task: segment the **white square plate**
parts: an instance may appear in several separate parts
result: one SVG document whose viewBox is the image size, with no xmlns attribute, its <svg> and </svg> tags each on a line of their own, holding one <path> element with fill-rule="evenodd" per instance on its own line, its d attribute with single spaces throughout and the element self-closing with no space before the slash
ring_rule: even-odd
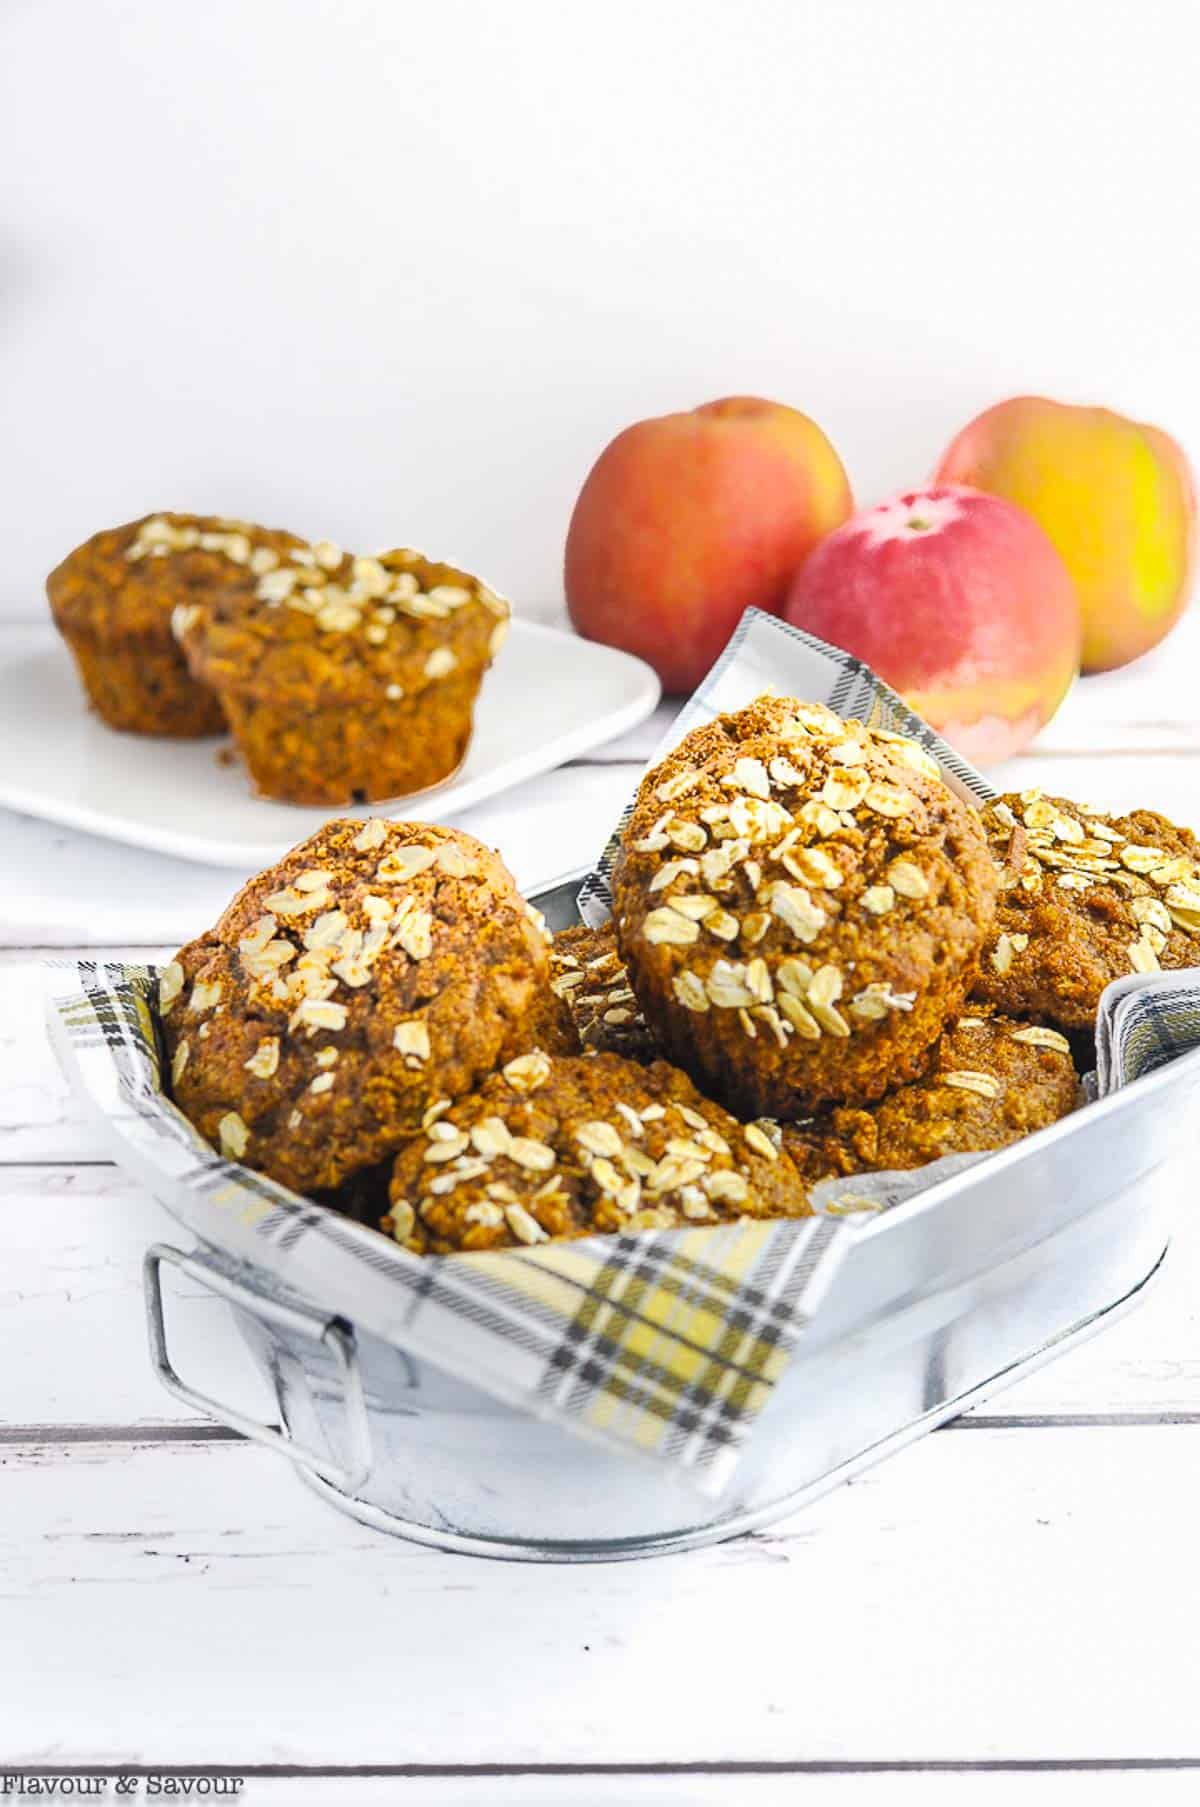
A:
<svg viewBox="0 0 1200 1807">
<path fill-rule="evenodd" d="M 240 764 L 220 762 L 224 740 L 174 741 L 109 731 L 87 708 L 67 651 L 61 646 L 16 660 L 0 670 L 0 805 L 123 842 L 210 864 L 249 867 L 269 864 L 332 816 L 394 815 L 438 821 L 580 755 L 637 725 L 654 711 L 661 689 L 650 667 L 628 654 L 518 619 L 480 693 L 473 740 L 455 777 L 415 797 L 363 807 L 306 807 L 256 797 Z"/>
</svg>

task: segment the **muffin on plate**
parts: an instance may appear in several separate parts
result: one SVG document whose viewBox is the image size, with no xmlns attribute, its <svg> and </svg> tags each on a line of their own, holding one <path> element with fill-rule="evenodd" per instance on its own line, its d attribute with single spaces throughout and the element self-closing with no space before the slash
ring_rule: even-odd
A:
<svg viewBox="0 0 1200 1807">
<path fill-rule="evenodd" d="M 984 807 L 983 821 L 1001 871 L 1001 888 L 993 933 L 983 955 L 976 994 L 1001 1011 L 1045 1021 L 1071 1031 L 1093 1028 L 1100 996 L 1107 983 L 1124 976 L 1200 964 L 1200 841 L 1188 830 L 1147 809 L 1115 816 L 1031 789 L 1002 796 Z"/>
<path fill-rule="evenodd" d="M 913 740 L 841 719 L 821 704 L 766 697 L 687 736 L 642 782 L 613 876 L 617 941 L 646 1020 L 669 1057 L 738 1113 L 794 1117 L 823 1102 L 867 1103 L 919 1073 L 943 1025 L 959 1012 L 993 918 L 999 876 L 977 814 L 946 786 L 933 759 Z"/>
<path fill-rule="evenodd" d="M 615 1053 L 644 1063 L 659 1058 L 661 1052 L 641 1012 L 616 945 L 612 923 L 596 929 L 580 924 L 554 934 L 550 952 L 552 987 L 571 1021 L 584 1051 Z"/>
<path fill-rule="evenodd" d="M 740 1218 L 784 1218 L 810 1215 L 805 1191 L 773 1125 L 740 1123 L 697 1091 L 685 1075 L 661 1061 L 645 1067 L 609 1053 L 554 1059 L 537 1051 L 512 1061 L 467 1099 L 441 1102 L 427 1113 L 422 1136 L 403 1149 L 396 1159 L 390 1190 L 391 1207 L 380 1228 L 413 1251 L 439 1253 L 533 1244 L 597 1233 L 708 1225 Z"/>
<path fill-rule="evenodd" d="M 1079 1102 L 1079 1081 L 1068 1040 L 1055 1029 L 989 1013 L 986 1009 L 957 1018 L 938 1041 L 928 1073 L 866 1108 L 835 1107 L 801 1123 L 783 1125 L 784 1144 L 805 1180 L 810 1184 L 830 1176 L 917 1168 L 948 1154 L 989 1151 L 1003 1148 L 1070 1113 Z"/>
<path fill-rule="evenodd" d="M 221 592 L 252 593 L 259 576 L 278 565 L 283 550 L 304 543 L 289 534 L 223 518 L 165 513 L 101 532 L 77 548 L 47 577 L 46 590 L 55 622 L 71 652 L 91 706 L 109 726 L 120 731 L 183 738 L 224 733 L 225 718 L 212 689 L 192 676 L 170 626 L 175 610 Z"/>
<path fill-rule="evenodd" d="M 509 605 L 479 580 L 450 565 L 431 562 L 412 550 L 395 550 L 373 558 L 352 557 L 327 541 L 295 547 L 253 586 L 218 593 L 176 612 L 175 628 L 195 678 L 217 694 L 253 781 L 263 796 L 304 804 L 337 804 L 408 796 L 444 781 L 460 766 L 470 740 L 476 694 L 508 627 Z"/>
<path fill-rule="evenodd" d="M 548 985 L 548 938 L 537 913 L 522 899 L 501 860 L 471 836 L 436 826 L 375 820 L 333 821 L 241 889 L 212 931 L 185 947 L 160 975 L 160 1002 L 174 1100 L 205 1137 L 225 1155 L 297 1189 L 330 1188 L 381 1160 L 419 1130 L 429 1108 L 470 1091 L 499 1064 L 530 1046 L 530 1024 Z"/>
</svg>

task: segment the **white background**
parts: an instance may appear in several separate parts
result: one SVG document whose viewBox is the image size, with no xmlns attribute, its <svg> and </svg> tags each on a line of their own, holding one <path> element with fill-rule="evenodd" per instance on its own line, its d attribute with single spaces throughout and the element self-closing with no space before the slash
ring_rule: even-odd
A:
<svg viewBox="0 0 1200 1807">
<path fill-rule="evenodd" d="M 574 494 L 605 440 L 631 420 L 731 392 L 761 392 L 810 411 L 836 440 L 862 501 L 923 477 L 954 430 L 986 403 L 1023 389 L 1105 402 L 1162 424 L 1200 453 L 1200 241 L 1194 217 L 1200 126 L 1195 91 L 1200 11 L 1181 0 L 906 0 L 755 0 L 203 0 L 7 0 L 0 17 L 0 487 L 6 527 L 0 614 L 37 617 L 45 569 L 88 532 L 157 507 L 231 511 L 366 548 L 405 541 L 459 556 L 527 606 L 559 597 L 562 541 Z"/>
</svg>

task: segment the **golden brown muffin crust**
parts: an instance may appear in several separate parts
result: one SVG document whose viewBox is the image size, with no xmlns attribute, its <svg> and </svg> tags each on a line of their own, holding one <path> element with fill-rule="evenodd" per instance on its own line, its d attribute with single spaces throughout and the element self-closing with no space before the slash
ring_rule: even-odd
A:
<svg viewBox="0 0 1200 1807">
<path fill-rule="evenodd" d="M 429 825 L 335 820 L 241 890 L 210 933 L 185 947 L 161 976 L 161 1003 L 175 1100 L 206 1138 L 228 1155 L 298 1189 L 335 1187 L 347 1176 L 382 1159 L 417 1130 L 432 1103 L 468 1092 L 501 1061 L 529 1045 L 529 1022 L 549 983 L 547 935 L 498 857 L 468 835 Z"/>
<path fill-rule="evenodd" d="M 741 1124 L 699 1093 L 684 1074 L 660 1061 L 644 1067 L 609 1053 L 555 1060 L 540 1052 L 514 1059 L 470 1097 L 429 1111 L 423 1135 L 398 1154 L 390 1190 L 391 1208 L 381 1227 L 414 1252 L 443 1253 L 536 1243 L 603 1232 L 695 1226 L 745 1218 L 782 1218 L 809 1215 L 807 1197 L 774 1125 Z"/>
<path fill-rule="evenodd" d="M 108 725 L 122 731 L 182 737 L 221 733 L 226 726 L 221 707 L 209 688 L 193 678 L 171 630 L 174 612 L 219 593 L 239 589 L 250 593 L 259 576 L 291 546 L 303 544 L 292 535 L 225 518 L 166 513 L 98 533 L 76 549 L 48 576 L 46 590 L 56 625 L 72 651 L 90 703 Z"/>
<path fill-rule="evenodd" d="M 550 946 L 551 982 L 539 996 L 529 1017 L 529 1037 L 527 1045 L 529 1049 L 539 1048 L 552 1055 L 576 1055 L 582 1051 L 580 1038 L 573 1015 L 565 998 L 558 995 L 554 987 L 554 944 Z"/>
<path fill-rule="evenodd" d="M 975 994 L 1000 1010 L 1049 1022 L 1066 1029 L 1092 1029 L 1102 989 L 1111 981 L 1133 973 L 1185 967 L 1200 963 L 1200 844 L 1191 832 L 1146 809 L 1115 816 L 1033 790 L 999 797 L 984 809 L 983 820 L 1002 875 L 995 926 L 982 960 Z"/>
<path fill-rule="evenodd" d="M 401 548 L 372 557 L 355 557 L 326 541 L 297 547 L 252 587 L 217 595 L 199 612 L 176 622 L 195 674 L 218 690 L 312 707 L 370 702 L 398 686 L 410 701 L 435 689 L 463 667 L 485 668 L 501 643 L 509 618 L 508 604 L 481 581 L 453 566 L 428 560 L 416 551 Z"/>
<path fill-rule="evenodd" d="M 1067 1039 L 1056 1030 L 981 1011 L 960 1017 L 939 1040 L 928 1075 L 896 1090 L 868 1109 L 834 1108 L 805 1123 L 784 1126 L 784 1143 L 806 1181 L 867 1171 L 909 1170 L 950 1154 L 1001 1149 L 1070 1113 L 1079 1101 L 1079 1081 Z"/>
<path fill-rule="evenodd" d="M 176 614 L 175 623 L 194 675 L 218 694 L 249 770 L 263 794 L 288 801 L 320 804 L 409 795 L 446 779 L 462 761 L 471 734 L 473 706 L 484 675 L 507 631 L 509 606 L 487 586 L 465 572 L 404 549 L 365 559 L 345 553 L 328 541 L 297 548 L 249 589 L 227 592 Z"/>
<path fill-rule="evenodd" d="M 841 720 L 823 705 L 767 697 L 688 736 L 641 785 L 613 878 L 617 939 L 642 1009 L 668 1055 L 738 1111 L 787 1116 L 819 1102 L 868 1100 L 917 1073 L 947 1018 L 957 1012 L 991 922 L 998 879 L 977 815 L 947 788 L 930 756 L 912 740 Z"/>
<path fill-rule="evenodd" d="M 232 519 L 165 512 L 98 533 L 71 552 L 49 575 L 45 587 L 59 630 L 104 643 L 149 640 L 170 645 L 172 611 L 199 598 L 208 599 L 226 590 L 251 595 L 261 573 L 277 564 L 288 548 L 305 545 L 293 534 Z"/>
<path fill-rule="evenodd" d="M 555 934 L 551 948 L 551 984 L 572 1019 L 581 1046 L 586 1050 L 616 1054 L 645 1063 L 660 1057 L 661 1051 L 640 1010 L 616 944 L 612 923 L 596 929 L 580 924 Z"/>
</svg>

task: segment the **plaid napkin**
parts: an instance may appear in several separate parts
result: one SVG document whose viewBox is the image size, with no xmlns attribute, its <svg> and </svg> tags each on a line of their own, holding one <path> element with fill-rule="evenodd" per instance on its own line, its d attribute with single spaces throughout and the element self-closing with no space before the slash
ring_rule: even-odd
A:
<svg viewBox="0 0 1200 1807">
<path fill-rule="evenodd" d="M 767 691 L 826 704 L 842 717 L 859 719 L 873 728 L 905 734 L 923 745 L 938 762 L 945 780 L 964 800 L 979 805 L 996 794 L 993 786 L 906 706 L 902 699 L 858 659 L 758 609 L 746 609 L 726 649 L 673 723 L 650 764 L 658 763 L 690 730 L 743 707 Z M 612 909 L 610 879 L 625 824 L 634 808 L 632 796 L 591 874 L 585 880 L 578 900 L 585 922 L 596 928 L 608 920 Z"/>
<path fill-rule="evenodd" d="M 913 1173 L 867 1175 L 814 1188 L 814 1218 L 633 1234 L 447 1257 L 415 1257 L 383 1237 L 217 1155 L 165 1096 L 153 968 L 83 960 L 53 964 L 49 1027 L 61 1060 L 116 1155 L 196 1236 L 242 1264 L 246 1282 L 273 1296 L 299 1295 L 525 1411 L 670 1464 L 704 1495 L 719 1494 L 796 1345 L 831 1284 L 859 1220 L 899 1202 L 982 1156 L 952 1156 Z M 859 661 L 757 611 L 748 611 L 724 655 L 680 716 L 659 756 L 691 728 L 772 688 L 918 739 L 937 758 L 949 783 L 967 799 L 983 801 L 992 789 Z M 1093 1096 L 1125 1083 L 1200 1042 L 1200 977 L 1130 978 L 1109 988 L 1102 1005 Z M 580 911 L 594 925 L 608 916 L 615 833 L 580 894 Z"/>
<path fill-rule="evenodd" d="M 832 1276 L 844 1230 L 832 1217 L 598 1237 L 521 1249 L 423 1258 L 215 1153 L 165 1095 L 163 1057 L 157 1030 L 157 972 L 150 966 L 82 960 L 50 963 L 50 1032 L 61 1061 L 122 1166 L 131 1171 L 198 1237 L 239 1260 L 247 1283 L 274 1297 L 302 1296 L 517 1407 L 677 1466 L 701 1492 L 715 1496 L 727 1482 L 738 1454 Z"/>
</svg>

